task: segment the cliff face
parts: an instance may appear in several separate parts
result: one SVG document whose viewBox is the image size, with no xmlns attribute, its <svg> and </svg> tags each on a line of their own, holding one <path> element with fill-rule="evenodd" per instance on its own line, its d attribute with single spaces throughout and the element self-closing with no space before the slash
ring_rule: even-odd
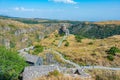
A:
<svg viewBox="0 0 120 80">
<path fill-rule="evenodd" d="M 109 37 L 115 35 L 120 35 L 120 24 L 101 24 L 103 25 L 99 24 L 89 23 L 90 24 L 83 23 L 79 23 L 81 24 L 76 24 L 72 26 L 69 28 L 71 33 L 78 35 L 84 36 L 90 38 L 97 38 L 101 39 Z"/>
<path fill-rule="evenodd" d="M 22 48 L 32 45 L 33 42 L 36 42 L 41 40 L 42 39 L 46 36 L 55 31 L 55 30 L 59 30 L 60 26 L 64 24 L 66 24 L 66 26 L 69 26 L 69 23 L 47 23 L 31 24 L 23 23 L 21 22 L 9 19 L 0 19 L 0 45 L 3 45 L 7 47 L 8 48 Z"/>
<path fill-rule="evenodd" d="M 14 47 L 18 48 L 22 48 L 26 47 L 30 45 L 32 45 L 33 42 L 37 42 L 39 41 L 56 30 L 60 31 L 60 33 L 64 33 L 64 30 L 60 27 L 63 25 L 65 25 L 67 30 L 68 27 L 70 32 L 71 33 L 77 35 L 84 36 L 90 38 L 104 38 L 115 35 L 119 35 L 120 33 L 120 24 L 118 24 L 118 20 L 116 25 L 116 20 L 114 23 L 112 20 L 112 24 L 109 24 L 110 22 L 106 24 L 105 24 L 106 22 L 105 21 L 103 25 L 103 22 L 98 24 L 98 23 L 89 22 L 71 21 L 62 21 L 56 20 L 38 19 L 31 19 L 19 18 L 15 18 L 0 16 L 0 45 L 3 45 L 9 48 L 14 48 Z"/>
</svg>

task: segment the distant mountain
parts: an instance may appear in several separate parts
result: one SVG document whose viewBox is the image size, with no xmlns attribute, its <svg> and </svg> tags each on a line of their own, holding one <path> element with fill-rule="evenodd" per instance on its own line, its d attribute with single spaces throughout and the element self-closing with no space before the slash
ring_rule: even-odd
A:
<svg viewBox="0 0 120 80">
<path fill-rule="evenodd" d="M 74 23 L 79 23 L 81 21 L 76 21 L 62 20 L 57 20 L 51 19 L 37 18 L 24 18 L 16 17 L 12 17 L 0 15 L 0 19 L 8 19 L 15 20 L 20 22 L 29 24 L 33 24 L 46 23 L 71 23 L 76 24 Z"/>
</svg>

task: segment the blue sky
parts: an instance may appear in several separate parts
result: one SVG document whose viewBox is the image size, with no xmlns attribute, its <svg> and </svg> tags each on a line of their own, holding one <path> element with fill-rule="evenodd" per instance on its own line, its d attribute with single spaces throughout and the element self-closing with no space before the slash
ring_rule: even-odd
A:
<svg viewBox="0 0 120 80">
<path fill-rule="evenodd" d="M 120 20 L 120 0 L 0 0 L 0 14 L 3 15 L 13 16 L 17 17 L 34 18 L 44 18 L 53 19 L 68 20 L 72 20 L 89 21 L 95 21 L 112 20 Z"/>
</svg>

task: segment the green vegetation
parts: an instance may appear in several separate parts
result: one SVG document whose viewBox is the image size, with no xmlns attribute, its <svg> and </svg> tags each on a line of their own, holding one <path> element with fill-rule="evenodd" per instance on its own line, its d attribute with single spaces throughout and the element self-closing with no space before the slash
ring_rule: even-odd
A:
<svg viewBox="0 0 120 80">
<path fill-rule="evenodd" d="M 76 35 L 75 38 L 77 42 L 82 42 L 80 41 L 84 38 L 81 36 Z"/>
<path fill-rule="evenodd" d="M 66 42 L 64 46 L 68 47 L 69 46 L 69 42 Z"/>
<path fill-rule="evenodd" d="M 21 72 L 27 64 L 26 63 L 23 58 L 20 57 L 16 51 L 7 49 L 4 47 L 0 47 L 0 80 L 18 80 L 18 77 Z"/>
<path fill-rule="evenodd" d="M 43 52 L 44 48 L 44 47 L 40 45 L 37 45 L 33 48 L 35 48 L 33 54 L 37 55 L 38 54 L 41 52 Z"/>
<path fill-rule="evenodd" d="M 119 49 L 116 47 L 112 47 L 108 50 L 107 54 L 108 52 L 108 54 L 107 58 L 111 61 L 115 60 L 114 59 L 114 55 L 115 57 L 116 53 L 120 53 L 120 49 Z"/>
<path fill-rule="evenodd" d="M 13 28 L 15 28 L 15 25 L 11 24 L 7 25 Z"/>
<path fill-rule="evenodd" d="M 54 70 L 54 71 L 49 73 L 48 75 L 51 76 L 60 76 L 61 74 L 58 70 Z"/>
<path fill-rule="evenodd" d="M 120 31 L 120 25 L 114 24 L 115 25 L 111 24 L 107 24 L 103 25 L 95 24 L 92 23 L 86 24 L 83 22 L 84 23 L 75 24 L 69 28 L 70 32 L 71 33 L 77 35 L 86 36 L 84 37 L 92 38 L 96 38 L 101 39 L 109 37 L 115 35 L 119 35 L 120 33 L 119 29 Z"/>
<path fill-rule="evenodd" d="M 48 36 L 43 37 L 46 38 L 48 38 Z"/>
<path fill-rule="evenodd" d="M 112 55 L 108 55 L 107 58 L 108 60 L 113 61 L 114 60 L 114 56 Z"/>
<path fill-rule="evenodd" d="M 119 49 L 116 47 L 111 47 L 109 51 L 108 49 L 108 54 L 115 55 L 117 54 L 115 53 L 120 53 L 120 49 Z"/>
<path fill-rule="evenodd" d="M 60 36 L 64 36 L 65 34 L 66 33 L 61 33 Z"/>
<path fill-rule="evenodd" d="M 92 45 L 93 45 L 93 42 L 90 42 L 87 44 Z"/>
<path fill-rule="evenodd" d="M 10 41 L 10 48 L 15 48 L 16 44 L 14 42 Z"/>
<path fill-rule="evenodd" d="M 55 34 L 55 37 L 59 37 L 59 35 L 57 34 Z"/>
</svg>

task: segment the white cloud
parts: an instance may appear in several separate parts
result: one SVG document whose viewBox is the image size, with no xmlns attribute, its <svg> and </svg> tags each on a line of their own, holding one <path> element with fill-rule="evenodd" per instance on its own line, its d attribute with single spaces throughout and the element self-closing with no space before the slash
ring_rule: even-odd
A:
<svg viewBox="0 0 120 80">
<path fill-rule="evenodd" d="M 78 3 L 73 0 L 47 0 L 50 1 L 59 2 L 63 3 L 72 4 L 76 4 Z"/>
<path fill-rule="evenodd" d="M 31 8 L 27 9 L 29 8 L 20 7 L 16 7 L 14 8 L 13 9 L 13 10 L 18 11 L 34 11 L 34 9 L 29 9 Z"/>
<path fill-rule="evenodd" d="M 31 8 L 18 7 L 17 7 L 10 9 L 15 11 L 22 12 L 60 12 L 65 10 L 62 9 L 46 9 L 34 8 L 29 9 Z"/>
</svg>

